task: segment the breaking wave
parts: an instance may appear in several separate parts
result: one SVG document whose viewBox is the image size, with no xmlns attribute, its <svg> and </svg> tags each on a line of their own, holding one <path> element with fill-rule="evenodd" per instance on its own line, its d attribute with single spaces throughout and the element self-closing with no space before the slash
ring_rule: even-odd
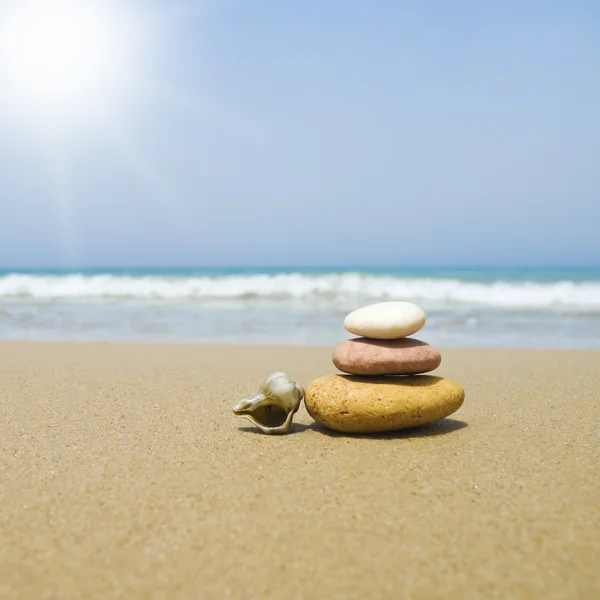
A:
<svg viewBox="0 0 600 600">
<path fill-rule="evenodd" d="M 9 274 L 0 277 L 0 300 L 27 300 L 44 302 L 110 300 L 167 301 L 176 302 L 265 300 L 284 304 L 301 302 L 320 307 L 345 308 L 378 301 L 399 300 L 418 302 L 429 308 L 472 307 L 518 310 L 553 309 L 571 312 L 600 312 L 600 282 L 590 281 L 577 282 L 569 281 L 552 282 L 512 281 L 477 282 L 448 278 L 402 277 L 347 272 L 345 273 L 311 274 L 292 273 L 209 276 L 131 276 L 108 274 L 31 275 L 27 274 Z"/>
</svg>

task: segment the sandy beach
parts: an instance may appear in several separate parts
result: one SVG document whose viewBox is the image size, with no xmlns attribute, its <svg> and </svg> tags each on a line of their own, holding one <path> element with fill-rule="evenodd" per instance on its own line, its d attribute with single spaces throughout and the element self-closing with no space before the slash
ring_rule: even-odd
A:
<svg viewBox="0 0 600 600">
<path fill-rule="evenodd" d="M 555 351 L 447 350 L 437 374 L 456 380 L 466 388 L 466 402 L 452 417 L 420 429 L 379 436 L 344 436 L 316 426 L 302 406 L 289 436 L 266 436 L 230 413 L 234 401 L 255 392 L 262 377 L 275 370 L 285 370 L 304 385 L 321 375 L 335 372 L 328 348 L 141 345 L 98 343 L 4 343 L 0 347 L 0 597 L 5 598 L 555 598 L 599 598 L 600 585 L 600 351 Z"/>
</svg>

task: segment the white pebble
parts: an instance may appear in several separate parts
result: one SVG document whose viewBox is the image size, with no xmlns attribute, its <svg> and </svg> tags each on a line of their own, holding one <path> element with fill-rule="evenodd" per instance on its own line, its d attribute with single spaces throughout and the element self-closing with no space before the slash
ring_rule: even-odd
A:
<svg viewBox="0 0 600 600">
<path fill-rule="evenodd" d="M 426 314 L 422 308 L 409 302 L 384 302 L 366 306 L 353 311 L 345 318 L 344 325 L 347 331 L 356 335 L 376 339 L 398 339 L 414 334 L 423 327 L 426 321 Z"/>
</svg>

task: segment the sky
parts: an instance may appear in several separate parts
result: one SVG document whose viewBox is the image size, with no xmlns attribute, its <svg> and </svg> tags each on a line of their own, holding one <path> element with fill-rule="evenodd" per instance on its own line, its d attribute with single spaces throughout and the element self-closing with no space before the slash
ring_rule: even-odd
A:
<svg viewBox="0 0 600 600">
<path fill-rule="evenodd" d="M 262 1 L 123 0 L 107 23 L 127 22 L 127 27 L 112 27 L 110 69 L 91 50 L 66 57 L 70 76 L 44 79 L 44 47 L 34 59 L 14 58 L 21 50 L 4 50 L 5 77 L 0 79 L 0 267 L 281 265 L 600 265 L 600 6 L 592 2 L 527 1 L 375 1 L 307 0 L 300 2 Z M 12 19 L 10 7 L 0 12 L 0 27 Z M 11 31 L 26 31 L 35 11 Z M 27 104 L 16 92 L 29 93 Z"/>
</svg>

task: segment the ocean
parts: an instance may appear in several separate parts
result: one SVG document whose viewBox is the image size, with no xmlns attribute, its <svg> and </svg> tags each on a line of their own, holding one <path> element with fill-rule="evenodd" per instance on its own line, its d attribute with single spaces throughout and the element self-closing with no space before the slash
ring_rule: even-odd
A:
<svg viewBox="0 0 600 600">
<path fill-rule="evenodd" d="M 349 311 L 374 302 L 401 300 L 417 303 L 427 311 L 427 325 L 415 336 L 441 347 L 570 348 L 600 348 L 600 268 L 383 268 L 295 268 L 211 268 L 43 270 L 0 270 L 0 340 L 86 340 L 244 344 L 332 345 L 350 336 L 343 328 L 343 318 Z"/>
</svg>

